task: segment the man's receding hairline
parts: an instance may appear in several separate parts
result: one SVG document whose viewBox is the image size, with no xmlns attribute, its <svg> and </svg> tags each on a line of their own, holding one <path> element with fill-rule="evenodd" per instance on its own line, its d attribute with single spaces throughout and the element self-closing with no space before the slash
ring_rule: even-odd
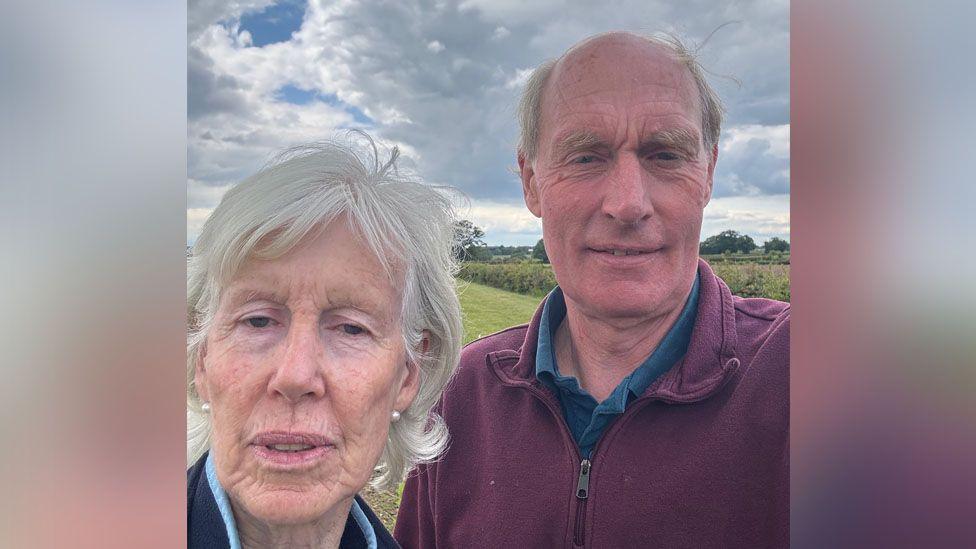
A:
<svg viewBox="0 0 976 549">
<path fill-rule="evenodd" d="M 706 151 L 717 144 L 724 112 L 724 108 L 719 97 L 709 85 L 693 52 L 689 51 L 677 37 L 668 34 L 666 38 L 641 35 L 626 31 L 610 31 L 589 37 L 570 47 L 557 58 L 542 63 L 535 69 L 524 87 L 518 106 L 520 129 L 517 153 L 533 161 L 538 155 L 538 143 L 541 131 L 545 102 L 555 74 L 557 77 L 568 59 L 601 41 L 626 41 L 648 48 L 648 54 L 653 50 L 660 51 L 683 68 L 694 91 L 700 120 L 699 133 Z"/>
<path fill-rule="evenodd" d="M 624 37 L 631 38 L 628 42 L 635 43 L 648 49 L 656 49 L 664 54 L 683 70 L 687 79 L 684 84 L 690 85 L 694 91 L 695 85 L 694 73 L 683 63 L 678 54 L 662 44 L 636 34 L 624 31 L 611 31 L 590 37 L 572 46 L 555 60 L 543 83 L 539 100 L 538 126 L 541 131 L 543 117 L 545 113 L 544 105 L 550 89 L 558 79 L 568 62 L 574 62 L 578 63 L 582 60 L 569 59 L 572 55 L 583 55 L 585 48 L 598 46 L 597 41 L 620 39 Z M 701 99 L 696 93 L 695 102 L 700 103 Z"/>
</svg>

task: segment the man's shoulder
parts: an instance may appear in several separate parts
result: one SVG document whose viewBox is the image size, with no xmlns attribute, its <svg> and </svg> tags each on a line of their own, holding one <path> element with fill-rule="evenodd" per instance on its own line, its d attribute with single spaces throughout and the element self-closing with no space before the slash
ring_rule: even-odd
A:
<svg viewBox="0 0 976 549">
<path fill-rule="evenodd" d="M 766 298 L 746 297 L 742 297 L 733 295 L 733 303 L 738 316 L 745 316 L 770 322 L 788 320 L 790 313 L 790 303 Z"/>
<path fill-rule="evenodd" d="M 459 385 L 480 384 L 487 378 L 493 378 L 489 364 L 493 360 L 506 360 L 517 361 L 520 356 L 528 327 L 527 323 L 505 329 L 476 339 L 465 345 L 461 352 L 460 362 L 453 382 L 445 391 L 456 389 Z"/>
<path fill-rule="evenodd" d="M 520 324 L 476 339 L 464 346 L 461 355 L 461 363 L 462 367 L 472 363 L 484 364 L 487 355 L 501 351 L 510 351 L 519 355 L 525 340 L 528 324 Z"/>
<path fill-rule="evenodd" d="M 442 412 L 445 418 L 454 416 L 448 411 L 454 405 L 460 405 L 468 412 L 475 407 L 473 403 L 492 398 L 488 395 L 501 386 L 498 370 L 515 364 L 521 356 L 522 347 L 527 333 L 527 325 L 517 325 L 480 338 L 469 343 L 463 348 L 459 366 L 451 382 L 444 390 Z"/>
<path fill-rule="evenodd" d="M 791 308 L 790 303 L 764 298 L 747 298 L 732 296 L 735 310 L 736 334 L 740 350 L 751 349 L 753 353 L 765 348 L 764 356 L 770 353 L 780 360 L 788 360 L 789 348 L 789 337 Z"/>
</svg>

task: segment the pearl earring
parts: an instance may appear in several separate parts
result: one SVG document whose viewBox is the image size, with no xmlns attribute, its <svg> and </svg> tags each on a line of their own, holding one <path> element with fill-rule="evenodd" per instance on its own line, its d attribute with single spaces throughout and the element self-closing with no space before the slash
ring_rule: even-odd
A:
<svg viewBox="0 0 976 549">
<path fill-rule="evenodd" d="M 392 422 L 397 422 L 400 420 L 401 416 L 400 412 L 396 410 L 393 410 L 391 414 L 391 418 Z"/>
<path fill-rule="evenodd" d="M 209 403 L 205 402 L 201 404 L 201 409 L 206 413 L 210 413 L 211 409 L 211 407 Z"/>
</svg>

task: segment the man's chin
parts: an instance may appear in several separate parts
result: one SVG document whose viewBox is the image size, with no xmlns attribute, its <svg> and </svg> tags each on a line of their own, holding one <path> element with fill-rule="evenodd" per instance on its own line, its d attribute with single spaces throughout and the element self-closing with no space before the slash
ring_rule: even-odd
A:
<svg viewBox="0 0 976 549">
<path fill-rule="evenodd" d="M 605 287 L 588 289 L 579 300 L 575 300 L 582 310 L 588 316 L 604 319 L 625 318 L 639 319 L 652 317 L 664 313 L 667 308 L 664 303 L 663 296 L 651 295 L 646 291 L 640 292 L 628 291 L 628 288 L 613 284 L 609 284 Z M 585 295 L 591 293 L 597 295 Z"/>
</svg>

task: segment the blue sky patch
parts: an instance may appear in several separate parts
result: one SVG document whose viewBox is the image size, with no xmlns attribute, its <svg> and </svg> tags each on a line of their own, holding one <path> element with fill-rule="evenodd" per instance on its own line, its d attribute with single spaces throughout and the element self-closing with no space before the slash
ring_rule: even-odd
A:
<svg viewBox="0 0 976 549">
<path fill-rule="evenodd" d="M 304 90 L 290 84 L 288 84 L 279 89 L 275 94 L 276 98 L 282 101 L 297 105 L 305 105 L 319 97 L 316 91 Z"/>
<path fill-rule="evenodd" d="M 290 40 L 292 33 L 298 30 L 301 26 L 306 8 L 307 2 L 303 0 L 283 0 L 259 12 L 246 14 L 240 18 L 240 31 L 247 30 L 251 35 L 253 46 L 257 47 Z"/>
<path fill-rule="evenodd" d="M 350 114 L 357 123 L 365 125 L 373 125 L 374 121 L 358 108 L 342 101 L 334 94 L 321 94 L 314 90 L 307 90 L 299 88 L 291 84 L 287 84 L 276 91 L 274 95 L 277 100 L 297 105 L 305 105 L 317 100 L 322 101 L 330 105 L 341 109 Z"/>
</svg>

